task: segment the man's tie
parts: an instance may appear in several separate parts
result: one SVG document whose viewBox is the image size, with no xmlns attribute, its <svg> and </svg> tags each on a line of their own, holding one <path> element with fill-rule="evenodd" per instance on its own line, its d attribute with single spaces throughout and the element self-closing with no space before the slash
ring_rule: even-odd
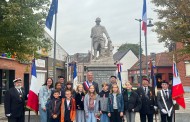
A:
<svg viewBox="0 0 190 122">
<path fill-rule="evenodd" d="M 148 93 L 146 92 L 147 88 L 145 86 L 145 94 Z"/>
<path fill-rule="evenodd" d="M 168 95 L 168 91 L 165 91 L 166 98 L 169 99 Z"/>
</svg>

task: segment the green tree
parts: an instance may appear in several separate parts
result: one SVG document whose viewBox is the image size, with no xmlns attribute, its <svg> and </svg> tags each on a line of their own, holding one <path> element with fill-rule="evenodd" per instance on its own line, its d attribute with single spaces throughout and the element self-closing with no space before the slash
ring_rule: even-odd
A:
<svg viewBox="0 0 190 122">
<path fill-rule="evenodd" d="M 139 54 L 139 48 L 140 46 L 138 44 L 124 43 L 126 44 L 122 44 L 118 49 L 118 51 L 123 51 L 131 49 L 137 57 Z M 141 54 L 143 51 L 143 50 L 141 47 Z"/>
<path fill-rule="evenodd" d="M 45 39 L 44 34 L 44 23 L 47 12 L 49 5 L 49 0 L 9 0 L 9 2 L 5 2 L 5 0 L 0 0 L 0 48 L 0 52 L 4 52 L 11 53 L 11 54 L 16 53 L 17 57 L 17 60 L 22 61 L 22 60 L 26 60 L 30 59 L 27 57 L 37 56 L 37 55 L 36 51 L 40 48 L 44 48 L 48 51 L 51 47 L 51 44 L 49 40 Z"/>
<path fill-rule="evenodd" d="M 155 23 L 156 27 L 156 28 L 154 31 L 158 34 L 159 42 L 165 42 L 165 46 L 169 48 L 170 48 L 173 43 L 177 42 L 181 42 L 188 45 L 183 48 L 178 52 L 182 55 L 190 54 L 190 44 L 189 46 L 190 40 L 190 1 L 188 0 L 152 0 L 152 4 L 153 2 L 157 8 L 156 7 L 155 12 L 157 12 L 159 21 Z"/>
</svg>

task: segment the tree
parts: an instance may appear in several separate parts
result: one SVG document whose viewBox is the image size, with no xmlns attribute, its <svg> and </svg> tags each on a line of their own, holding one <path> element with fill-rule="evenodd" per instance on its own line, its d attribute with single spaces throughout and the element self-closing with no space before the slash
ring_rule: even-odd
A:
<svg viewBox="0 0 190 122">
<path fill-rule="evenodd" d="M 181 42 L 187 45 L 177 53 L 179 53 L 183 55 L 190 54 L 190 44 L 189 46 L 190 40 L 190 1 L 188 0 L 152 0 L 152 4 L 153 2 L 157 8 L 156 7 L 155 12 L 157 12 L 159 21 L 155 23 L 156 27 L 156 29 L 154 30 L 158 35 L 158 41 L 161 42 L 165 42 L 165 46 L 169 48 L 174 44 L 172 43 Z"/>
<path fill-rule="evenodd" d="M 44 48 L 48 51 L 51 47 L 50 44 L 51 46 L 50 40 L 45 39 L 44 34 L 44 22 L 47 12 L 49 4 L 49 0 L 9 0 L 9 2 L 5 2 L 4 0 L 1 0 L 0 5 L 0 52 L 3 53 L 8 53 L 15 54 L 16 52 L 17 60 L 21 61 L 25 60 L 29 60 L 29 57 L 37 56 L 37 50 L 39 50 L 39 48 Z"/>
<path fill-rule="evenodd" d="M 126 44 L 122 44 L 118 49 L 118 51 L 123 51 L 131 49 L 137 57 L 139 54 L 139 48 L 140 46 L 138 44 L 124 43 Z M 143 50 L 141 47 L 141 54 L 143 51 Z"/>
</svg>

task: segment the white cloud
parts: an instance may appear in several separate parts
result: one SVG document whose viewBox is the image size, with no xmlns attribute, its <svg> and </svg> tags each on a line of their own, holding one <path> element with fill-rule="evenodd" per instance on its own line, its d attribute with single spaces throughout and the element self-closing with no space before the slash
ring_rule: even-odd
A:
<svg viewBox="0 0 190 122">
<path fill-rule="evenodd" d="M 58 18 L 57 25 L 57 41 L 69 54 L 73 54 L 79 52 L 86 52 L 91 49 L 91 43 L 90 32 L 91 28 L 95 25 L 95 21 L 96 17 L 100 17 L 102 20 L 101 25 L 105 26 L 114 44 L 121 44 L 126 42 L 131 43 L 139 43 L 139 23 L 134 18 L 141 18 L 142 14 L 142 10 L 143 0 L 59 0 Z M 157 42 L 157 37 L 156 33 L 152 32 L 150 28 L 148 28 L 148 53 L 153 52 L 161 52 L 167 50 L 162 46 L 164 45 Z M 153 10 L 154 9 L 154 5 L 147 1 L 147 14 L 148 18 L 153 18 L 153 21 L 158 21 L 156 14 Z M 53 28 L 51 32 L 46 29 L 53 38 L 54 29 Z M 144 49 L 144 42 L 143 31 L 142 34 L 142 46 Z"/>
</svg>

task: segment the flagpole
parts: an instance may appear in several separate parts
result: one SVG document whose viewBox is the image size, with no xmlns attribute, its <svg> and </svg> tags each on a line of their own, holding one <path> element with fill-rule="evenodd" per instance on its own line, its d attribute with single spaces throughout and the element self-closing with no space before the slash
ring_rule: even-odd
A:
<svg viewBox="0 0 190 122">
<path fill-rule="evenodd" d="M 173 63 L 176 62 L 176 57 L 175 56 L 176 52 L 176 48 L 175 43 L 172 43 L 173 49 Z M 174 117 L 173 121 L 175 122 L 175 105 L 173 105 L 174 111 L 174 112 L 173 119 Z M 171 96 L 173 91 L 171 87 L 171 89 Z M 172 81 L 172 88 L 173 86 L 173 79 Z M 174 68 L 174 67 L 173 66 L 173 68 Z M 174 74 L 173 73 L 173 75 L 174 75 Z"/>
<path fill-rule="evenodd" d="M 57 24 L 57 13 L 55 10 L 55 19 L 54 32 L 54 54 L 53 67 L 53 72 L 54 82 L 56 82 L 56 38 Z"/>
</svg>

